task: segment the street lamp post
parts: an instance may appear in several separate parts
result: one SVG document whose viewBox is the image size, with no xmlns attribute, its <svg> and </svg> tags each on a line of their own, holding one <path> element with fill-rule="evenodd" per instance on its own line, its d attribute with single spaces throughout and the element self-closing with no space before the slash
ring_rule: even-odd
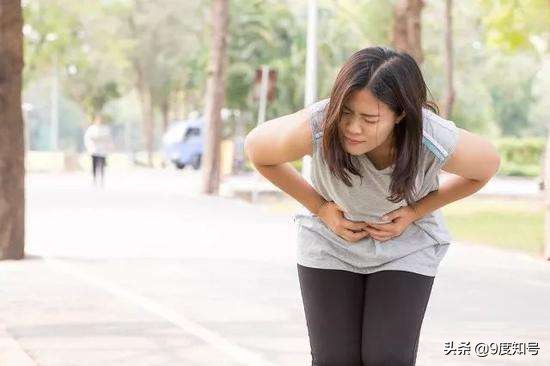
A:
<svg viewBox="0 0 550 366">
<path fill-rule="evenodd" d="M 58 150 L 59 144 L 58 145 L 59 137 L 59 86 L 58 63 L 58 58 L 57 51 L 54 44 L 53 53 L 53 61 L 52 59 L 53 69 L 52 80 L 50 98 L 50 146 L 51 150 Z M 48 33 L 46 36 L 46 42 L 53 42 L 57 41 L 58 37 L 57 33 Z"/>
<path fill-rule="evenodd" d="M 544 240 L 543 255 L 544 259 L 550 261 L 550 129 L 548 129 L 547 134 L 546 142 L 546 146 L 544 154 L 544 162 L 543 160 L 544 167 L 542 175 L 544 188 L 543 192 L 545 224 L 544 225 Z"/>
<path fill-rule="evenodd" d="M 54 151 L 58 150 L 59 146 L 58 142 L 59 130 L 59 90 L 58 69 L 57 54 L 54 54 L 53 79 L 52 77 L 52 89 L 50 97 L 51 108 L 50 111 L 50 145 L 52 150 Z"/>
<path fill-rule="evenodd" d="M 317 11 L 317 5 L 316 0 L 308 0 L 307 40 L 305 84 L 304 99 L 304 104 L 306 107 L 315 101 L 317 94 Z M 302 168 L 301 175 L 311 184 L 310 170 L 311 164 L 311 156 L 305 155 L 302 159 Z"/>
</svg>

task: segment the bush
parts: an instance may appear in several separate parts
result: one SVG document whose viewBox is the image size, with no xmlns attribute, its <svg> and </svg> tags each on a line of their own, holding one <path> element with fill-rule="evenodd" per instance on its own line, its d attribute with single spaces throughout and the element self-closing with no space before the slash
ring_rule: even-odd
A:
<svg viewBox="0 0 550 366">
<path fill-rule="evenodd" d="M 507 137 L 495 140 L 494 143 L 501 156 L 501 165 L 499 171 L 499 175 L 536 177 L 540 176 L 545 146 L 545 139 L 532 137 L 526 138 L 519 138 Z"/>
</svg>

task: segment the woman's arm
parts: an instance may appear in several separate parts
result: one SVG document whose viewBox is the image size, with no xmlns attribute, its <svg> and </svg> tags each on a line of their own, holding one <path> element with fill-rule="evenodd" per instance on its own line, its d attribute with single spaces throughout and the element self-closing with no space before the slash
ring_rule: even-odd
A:
<svg viewBox="0 0 550 366">
<path fill-rule="evenodd" d="M 267 121 L 249 132 L 245 139 L 244 150 L 257 171 L 278 187 L 298 201 L 312 213 L 317 215 L 319 206 L 326 202 L 289 162 L 302 158 L 306 154 L 311 155 L 313 146 L 312 141 L 312 133 L 306 110 L 302 109 L 298 112 Z"/>
<path fill-rule="evenodd" d="M 444 184 L 440 185 L 439 189 L 428 194 L 417 202 L 416 212 L 418 218 L 422 217 L 431 212 L 445 205 L 470 195 L 481 189 L 498 171 L 500 164 L 500 157 L 495 147 L 489 141 L 478 135 L 463 129 L 459 128 L 457 144 L 452 154 L 447 161 L 442 167 L 442 170 L 453 174 L 450 178 L 445 180 Z"/>
<path fill-rule="evenodd" d="M 365 223 L 347 220 L 343 215 L 342 210 L 336 203 L 327 201 L 304 179 L 289 162 L 302 158 L 306 154 L 313 155 L 313 136 L 308 111 L 304 109 L 295 113 L 268 121 L 252 130 L 245 138 L 244 149 L 249 158 L 258 171 L 265 177 L 299 202 L 315 215 L 319 217 L 333 232 L 350 242 L 355 242 L 368 236 Z"/>
</svg>

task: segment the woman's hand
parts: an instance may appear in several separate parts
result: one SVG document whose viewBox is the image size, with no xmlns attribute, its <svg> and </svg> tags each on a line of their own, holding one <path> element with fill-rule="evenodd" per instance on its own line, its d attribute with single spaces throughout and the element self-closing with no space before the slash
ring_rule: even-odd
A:
<svg viewBox="0 0 550 366">
<path fill-rule="evenodd" d="M 417 213 L 411 206 L 403 206 L 386 214 L 381 218 L 384 220 L 391 220 L 391 223 L 383 224 L 378 224 L 370 223 L 365 230 L 369 233 L 371 237 L 379 241 L 384 241 L 400 235 L 406 228 L 410 224 L 414 221 L 419 218 Z"/>
<path fill-rule="evenodd" d="M 361 221 L 361 222 L 352 221 L 345 218 L 342 212 L 343 211 L 335 202 L 327 201 L 322 204 L 318 210 L 317 216 L 335 233 L 349 242 L 355 242 L 369 236 L 369 232 L 365 231 L 367 227 L 367 223 Z"/>
</svg>

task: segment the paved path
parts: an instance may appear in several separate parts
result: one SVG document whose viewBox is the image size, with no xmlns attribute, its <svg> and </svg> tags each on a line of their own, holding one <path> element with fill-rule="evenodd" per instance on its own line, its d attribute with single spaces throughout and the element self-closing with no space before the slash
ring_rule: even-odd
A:
<svg viewBox="0 0 550 366">
<path fill-rule="evenodd" d="M 0 261 L 0 347 L 17 346 L 39 365 L 308 365 L 310 361 L 308 341 L 295 264 L 294 226 L 290 217 L 270 214 L 261 207 L 239 201 L 196 194 L 200 177 L 197 172 L 155 171 L 140 170 L 132 173 L 110 174 L 105 191 L 94 189 L 84 174 L 33 174 L 28 177 L 28 259 L 23 261 Z M 454 242 L 439 270 L 425 317 L 417 365 L 550 365 L 550 264 L 525 255 L 472 244 Z M 488 356 L 445 355 L 445 342 L 469 342 L 473 349 L 477 342 L 538 342 L 539 354 Z"/>
</svg>

